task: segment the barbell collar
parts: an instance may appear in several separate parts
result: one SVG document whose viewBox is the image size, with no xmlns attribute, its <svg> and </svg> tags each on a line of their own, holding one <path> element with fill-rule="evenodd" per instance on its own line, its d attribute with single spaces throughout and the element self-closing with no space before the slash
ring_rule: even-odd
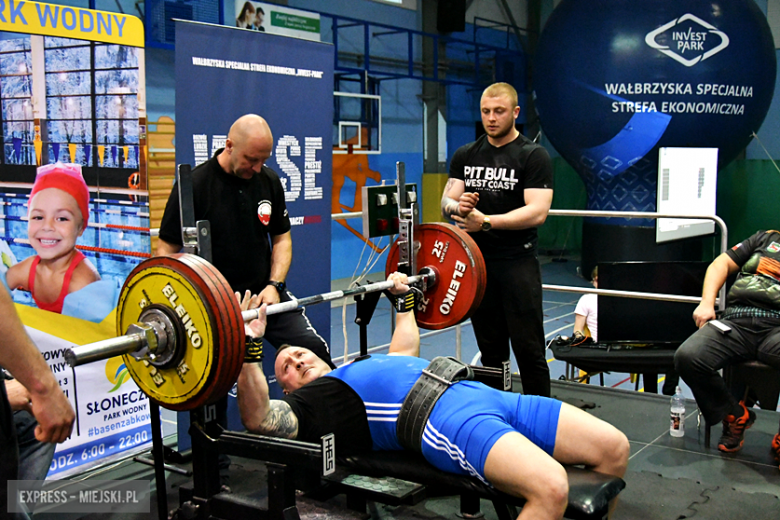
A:
<svg viewBox="0 0 780 520">
<path fill-rule="evenodd" d="M 72 367 L 130 353 L 142 349 L 148 345 L 148 339 L 146 334 L 142 332 L 120 336 L 73 348 L 66 349 L 63 355 L 68 364 Z"/>
</svg>

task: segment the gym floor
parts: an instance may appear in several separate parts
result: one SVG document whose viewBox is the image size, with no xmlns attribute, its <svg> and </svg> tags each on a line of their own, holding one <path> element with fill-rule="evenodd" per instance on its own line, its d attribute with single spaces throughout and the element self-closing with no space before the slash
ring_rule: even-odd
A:
<svg viewBox="0 0 780 520">
<path fill-rule="evenodd" d="M 669 397 L 637 391 L 628 374 L 606 374 L 603 388 L 595 377 L 589 385 L 556 380 L 565 374 L 565 363 L 553 359 L 548 350 L 554 397 L 588 407 L 590 412 L 621 429 L 630 439 L 631 456 L 624 490 L 613 518 L 619 520 L 679 520 L 685 518 L 744 520 L 780 518 L 780 470 L 770 451 L 771 437 L 777 432 L 780 413 L 757 409 L 758 420 L 746 435 L 745 447 L 738 454 L 721 454 L 715 446 L 720 427 L 712 428 L 712 448 L 704 445 L 704 426 L 697 428 L 697 410 L 688 388 L 681 384 L 687 398 L 685 436 L 673 439 L 668 433 Z M 459 499 L 452 497 L 428 499 L 414 506 L 390 506 L 370 504 L 367 513 L 374 519 L 454 519 L 459 511 Z M 114 514 L 90 515 L 84 518 L 126 520 L 158 517 L 152 469 L 128 460 L 76 478 L 113 479 L 152 479 L 151 511 L 148 515 Z M 577 294 L 544 291 L 545 330 L 548 340 L 558 334 L 569 335 L 572 330 Z M 264 465 L 255 461 L 233 458 L 231 468 L 231 485 L 234 493 L 262 504 L 266 498 Z M 358 327 L 354 325 L 355 306 L 333 303 L 331 346 L 334 360 L 339 364 L 344 355 L 345 345 L 342 323 L 346 323 L 348 352 L 353 356 L 359 349 Z M 298 501 L 301 517 L 307 519 L 344 518 L 367 518 L 348 509 L 343 495 L 322 501 L 300 495 Z M 386 349 L 391 336 L 389 304 L 382 297 L 368 330 L 368 344 L 378 352 Z M 543 261 L 543 279 L 546 284 L 589 286 L 576 272 L 577 262 Z M 440 355 L 456 355 L 456 331 L 423 331 L 421 356 L 430 358 Z M 461 326 L 461 359 L 470 363 L 478 351 L 469 322 Z M 178 488 L 189 479 L 169 472 L 167 494 L 169 510 L 178 506 Z M 483 500 L 482 511 L 487 519 L 497 518 L 492 505 Z M 78 515 L 61 515 L 57 519 L 77 519 Z M 344 287 L 348 281 L 334 284 L 334 289 Z M 176 438 L 166 437 L 166 444 L 173 444 Z M 46 520 L 46 515 L 36 515 L 36 520 Z M 171 424 L 166 424 L 165 433 L 171 431 Z"/>
</svg>

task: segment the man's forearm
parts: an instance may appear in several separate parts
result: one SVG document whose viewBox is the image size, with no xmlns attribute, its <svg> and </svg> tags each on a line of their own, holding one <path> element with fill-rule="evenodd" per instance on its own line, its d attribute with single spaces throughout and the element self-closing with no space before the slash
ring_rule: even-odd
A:
<svg viewBox="0 0 780 520">
<path fill-rule="evenodd" d="M 3 317 L 0 321 L 0 335 L 3 339 L 3 346 L 0 350 L 0 365 L 10 371 L 16 379 L 34 395 L 44 395 L 59 389 L 56 380 L 40 352 L 27 334 L 22 323 L 17 314 L 9 294 L 4 288 L 0 288 L 0 313 Z"/>
<path fill-rule="evenodd" d="M 396 314 L 396 327 L 394 331 L 389 349 L 389 353 L 393 354 L 419 357 L 420 338 L 419 331 L 413 310 L 409 312 Z"/>
<path fill-rule="evenodd" d="M 460 216 L 459 209 L 459 202 L 445 195 L 442 198 L 441 202 L 441 206 L 442 216 L 446 218 L 450 218 L 454 215 Z"/>
<path fill-rule="evenodd" d="M 283 401 L 269 399 L 268 385 L 260 364 L 246 362 L 238 379 L 238 401 L 242 422 L 248 431 L 271 436 L 292 439 L 298 438 L 298 420 L 289 405 Z"/>
<path fill-rule="evenodd" d="M 252 432 L 259 432 L 262 424 L 267 417 L 270 407 L 269 388 L 260 363 L 245 363 L 238 379 L 238 390 L 237 397 L 241 419 L 245 427 Z"/>
<path fill-rule="evenodd" d="M 534 228 L 540 226 L 545 222 L 547 215 L 547 211 L 539 210 L 525 205 L 524 207 L 516 209 L 504 214 L 490 214 L 491 224 L 494 229 L 516 230 Z"/>
<path fill-rule="evenodd" d="M 271 256 L 270 275 L 270 280 L 281 282 L 286 280 L 292 260 L 292 241 L 288 233 L 274 238 Z"/>
<path fill-rule="evenodd" d="M 717 296 L 720 289 L 726 281 L 729 273 L 728 265 L 719 257 L 708 267 L 703 284 L 702 293 L 702 304 L 714 307 Z"/>
<path fill-rule="evenodd" d="M 549 189 L 525 189 L 524 194 L 526 205 L 503 214 L 494 215 L 490 214 L 492 228 L 513 230 L 533 228 L 541 225 L 545 222 L 551 206 L 553 195 L 553 190 Z"/>
<path fill-rule="evenodd" d="M 465 190 L 465 183 L 461 180 L 450 177 L 443 191 L 440 206 L 442 214 L 445 218 L 452 218 L 453 215 L 462 216 L 460 209 L 460 199 Z"/>
</svg>

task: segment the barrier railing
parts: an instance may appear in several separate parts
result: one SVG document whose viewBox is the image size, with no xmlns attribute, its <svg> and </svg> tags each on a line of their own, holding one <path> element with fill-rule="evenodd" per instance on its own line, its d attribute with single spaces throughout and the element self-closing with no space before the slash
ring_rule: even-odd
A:
<svg viewBox="0 0 780 520">
<path fill-rule="evenodd" d="M 577 210 L 550 210 L 548 216 L 596 217 L 609 218 L 631 218 L 654 219 L 665 218 L 711 220 L 719 227 L 721 234 L 720 253 L 725 252 L 728 247 L 728 231 L 726 223 L 716 215 L 682 215 L 648 212 Z M 696 303 L 701 302 L 701 297 L 644 292 L 599 289 L 583 287 L 543 284 L 542 289 L 563 292 L 600 294 L 609 296 L 679 302 Z M 456 358 L 460 360 L 462 340 L 462 323 L 454 326 L 456 333 Z M 346 212 L 331 215 L 332 220 L 356 218 L 362 218 L 362 212 Z M 725 301 L 726 290 L 724 285 L 720 290 L 716 305 Z M 450 329 L 443 329 L 422 334 L 426 336 L 441 333 Z M 389 346 L 389 344 L 371 348 L 374 350 Z M 152 236 L 156 236 L 156 229 L 152 229 Z"/>
<path fill-rule="evenodd" d="M 584 210 L 550 210 L 548 216 L 600 217 L 605 218 L 631 218 L 654 219 L 665 218 L 711 220 L 715 222 L 720 229 L 721 235 L 720 253 L 725 252 L 728 247 L 728 229 L 724 221 L 716 215 L 683 215 L 649 212 L 604 211 Z M 629 291 L 623 291 L 543 284 L 543 289 L 568 292 L 602 294 L 603 295 L 664 301 L 690 302 L 697 303 L 701 301 L 700 297 Z M 720 290 L 716 305 L 725 302 L 726 291 L 725 284 Z"/>
</svg>

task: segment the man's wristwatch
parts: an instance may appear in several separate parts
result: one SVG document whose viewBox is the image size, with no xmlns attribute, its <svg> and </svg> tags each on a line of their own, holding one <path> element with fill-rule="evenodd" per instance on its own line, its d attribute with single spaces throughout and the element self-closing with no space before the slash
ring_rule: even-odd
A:
<svg viewBox="0 0 780 520">
<path fill-rule="evenodd" d="M 273 281 L 269 281 L 267 285 L 270 285 L 275 287 L 280 294 L 281 294 L 285 291 L 286 287 L 286 283 L 284 282 L 275 281 L 271 280 Z"/>
<path fill-rule="evenodd" d="M 491 221 L 489 216 L 484 216 L 484 217 L 483 221 L 481 225 L 481 230 L 486 231 L 491 229 L 492 227 Z"/>
</svg>

